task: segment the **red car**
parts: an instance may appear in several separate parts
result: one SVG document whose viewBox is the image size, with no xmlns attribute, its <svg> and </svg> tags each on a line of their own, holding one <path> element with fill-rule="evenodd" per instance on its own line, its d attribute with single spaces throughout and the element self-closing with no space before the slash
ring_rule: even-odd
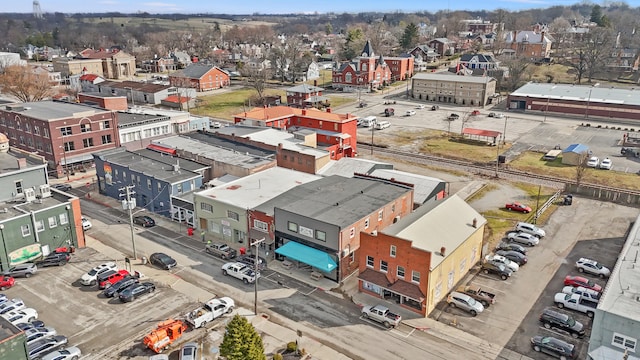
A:
<svg viewBox="0 0 640 360">
<path fill-rule="evenodd" d="M 125 277 L 131 274 L 126 270 L 119 270 L 119 271 L 111 273 L 107 275 L 98 277 L 99 289 L 103 290 L 111 286 Z"/>
<path fill-rule="evenodd" d="M 599 292 L 602 292 L 602 287 L 594 282 L 583 277 L 577 276 L 573 276 L 569 275 L 564 278 L 564 286 L 581 287 L 579 286 Z"/>
<path fill-rule="evenodd" d="M 517 202 L 512 202 L 514 203 L 509 203 L 505 205 L 505 208 L 510 211 L 515 211 L 524 213 L 528 213 L 532 211 L 531 207 L 521 204 Z"/>
<path fill-rule="evenodd" d="M 5 276 L 0 279 L 0 290 L 4 291 L 5 290 L 12 287 L 15 283 L 15 279 L 12 277 L 9 276 Z"/>
</svg>

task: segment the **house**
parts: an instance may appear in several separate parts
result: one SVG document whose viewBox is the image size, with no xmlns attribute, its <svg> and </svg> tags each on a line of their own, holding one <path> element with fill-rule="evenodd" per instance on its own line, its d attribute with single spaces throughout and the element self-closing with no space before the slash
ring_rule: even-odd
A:
<svg viewBox="0 0 640 360">
<path fill-rule="evenodd" d="M 54 86 L 61 85 L 62 79 L 60 72 L 52 71 L 54 70 L 45 65 L 44 66 L 36 65 L 30 65 L 29 70 L 36 75 L 40 76 L 44 76 L 48 78 L 49 83 Z"/>
<path fill-rule="evenodd" d="M 98 50 L 90 49 L 85 49 L 79 53 L 77 57 L 59 57 L 53 59 L 54 70 L 61 73 L 65 77 L 86 72 L 94 74 L 110 79 L 126 79 L 134 76 L 136 67 L 135 61 L 135 57 L 117 49 L 102 49 Z"/>
<path fill-rule="evenodd" d="M 41 156 L 30 152 L 12 148 L 9 144 L 9 140 L 4 134 L 0 134 L 0 208 L 4 209 L 0 214 L 0 268 L 3 272 L 16 265 L 36 260 L 60 247 L 85 247 L 84 233 L 82 229 L 80 201 L 77 197 L 49 188 L 47 170 L 47 161 Z"/>
<path fill-rule="evenodd" d="M 368 92 L 379 87 L 384 86 L 392 81 L 392 75 L 390 67 L 386 64 L 382 55 L 376 57 L 371 44 L 368 39 L 361 54 L 362 55 L 349 62 L 339 64 L 332 69 L 332 87 L 335 89 L 341 89 L 344 91 L 363 91 Z M 402 80 L 407 74 L 401 73 Z"/>
<path fill-rule="evenodd" d="M 572 144 L 565 148 L 562 152 L 562 163 L 569 165 L 578 165 L 584 162 L 590 153 L 589 149 L 586 145 L 582 144 Z"/>
<path fill-rule="evenodd" d="M 359 249 L 366 242 L 360 239 L 364 232 L 380 231 L 411 213 L 413 201 L 413 191 L 411 186 L 391 181 L 357 178 L 346 178 L 335 175 L 299 185 L 280 196 L 286 197 L 289 201 L 281 201 L 281 205 L 274 208 L 275 230 L 275 251 L 277 260 L 286 260 L 321 273 L 327 278 L 339 283 L 357 271 L 362 257 Z"/>
<path fill-rule="evenodd" d="M 301 109 L 283 106 L 275 106 L 266 108 L 255 108 L 247 112 L 234 115 L 234 123 L 240 123 L 250 126 L 270 127 L 287 130 L 291 132 L 297 132 L 302 136 L 309 136 L 317 144 L 331 153 L 331 159 L 338 159 L 342 157 L 353 157 L 357 152 L 357 119 L 354 115 L 333 113 L 329 107 L 324 112 L 313 108 Z"/>
<path fill-rule="evenodd" d="M 432 48 L 441 56 L 449 56 L 455 54 L 456 42 L 445 38 L 437 38 L 428 42 L 427 45 Z"/>
<path fill-rule="evenodd" d="M 323 88 L 322 88 L 304 83 L 287 89 L 286 88 L 287 104 L 288 106 L 301 108 L 312 107 L 328 102 L 328 98 L 323 96 L 322 97 Z"/>
<path fill-rule="evenodd" d="M 169 55 L 173 60 L 173 62 L 178 69 L 184 69 L 184 68 L 192 63 L 192 60 L 188 53 L 187 53 L 183 51 L 174 51 L 169 54 Z"/>
<path fill-rule="evenodd" d="M 628 72 L 637 71 L 640 63 L 640 55 L 638 49 L 622 48 L 614 48 L 606 66 L 607 71 Z"/>
<path fill-rule="evenodd" d="M 106 81 L 104 78 L 96 74 L 86 73 L 86 70 L 83 70 L 83 74 L 79 75 L 78 79 L 79 80 L 78 84 L 80 88 L 80 91 L 87 92 L 98 92 L 99 90 L 97 85 Z M 68 78 L 74 78 L 78 76 L 78 75 L 73 75 Z"/>
<path fill-rule="evenodd" d="M 492 54 L 464 54 L 459 58 L 458 63 L 462 65 L 469 69 L 493 70 L 497 69 L 499 65 L 499 61 L 494 58 Z"/>
<path fill-rule="evenodd" d="M 440 56 L 436 50 L 426 45 L 419 45 L 409 52 L 415 59 L 421 59 L 421 61 L 426 63 L 435 62 Z"/>
<path fill-rule="evenodd" d="M 640 360 L 640 315 L 637 311 L 640 285 L 640 273 L 636 267 L 637 255 L 640 251 L 640 217 L 634 223 L 628 234 L 619 256 L 603 291 L 594 314 L 588 350 L 589 359 L 598 360 L 617 359 Z"/>
<path fill-rule="evenodd" d="M 6 105 L 0 107 L 0 132 L 8 135 L 12 147 L 35 153 L 45 158 L 53 176 L 61 177 L 66 173 L 73 173 L 77 171 L 85 171 L 86 167 L 91 166 L 93 159 L 92 153 L 98 151 L 114 148 L 120 146 L 117 130 L 117 116 L 113 111 L 80 104 L 52 101 L 40 101 Z"/>
<path fill-rule="evenodd" d="M 426 317 L 481 258 L 483 236 L 486 219 L 456 194 L 443 200 L 423 207 L 382 229 L 362 229 L 360 236 L 360 249 L 358 253 L 358 267 L 359 291 L 399 303 L 404 307 Z"/>
<path fill-rule="evenodd" d="M 490 21 L 483 20 L 479 18 L 478 19 L 464 20 L 461 21 L 467 25 L 467 29 L 465 30 L 473 34 L 487 34 L 502 31 L 504 30 L 504 23 L 493 23 Z"/>
<path fill-rule="evenodd" d="M 506 33 L 505 42 L 505 49 L 501 52 L 515 56 L 522 56 L 537 59 L 541 59 L 550 57 L 551 49 L 553 41 L 551 37 L 544 31 L 539 32 L 531 31 L 513 31 Z"/>
<path fill-rule="evenodd" d="M 272 250 L 275 241 L 273 219 L 273 200 L 280 195 L 297 186 L 319 179 L 317 175 L 303 173 L 278 167 L 274 167 L 227 183 L 222 186 L 218 186 L 196 193 L 194 197 L 197 223 L 199 228 L 216 235 L 220 238 L 231 243 L 251 243 L 246 240 L 256 240 L 265 239 L 265 246 Z M 261 216 L 253 213 L 258 206 L 262 209 Z M 271 206 L 261 207 L 261 204 L 272 203 Z"/>
<path fill-rule="evenodd" d="M 141 69 L 147 71 L 147 72 L 158 73 L 174 71 L 178 68 L 176 63 L 174 62 L 174 58 L 169 56 L 157 57 L 157 55 L 152 59 L 143 61 L 141 65 Z"/>
<path fill-rule="evenodd" d="M 20 54 L 16 53 L 2 52 L 0 52 L 0 69 L 3 69 L 9 66 L 13 66 L 16 65 L 21 66 L 25 66 L 27 65 L 27 61 L 20 58 Z"/>
<path fill-rule="evenodd" d="M 492 103 L 496 92 L 496 79 L 489 76 L 462 76 L 447 72 L 442 72 L 438 73 L 421 73 L 416 75 L 412 78 L 411 97 L 421 100 L 455 104 L 460 105 L 475 106 L 484 107 Z"/>
<path fill-rule="evenodd" d="M 169 81 L 172 86 L 183 88 L 194 88 L 198 92 L 199 92 L 222 88 L 230 85 L 230 80 L 229 73 L 215 66 L 198 63 L 194 63 L 187 66 L 183 69 L 177 71 L 169 75 Z"/>
<path fill-rule="evenodd" d="M 320 66 L 317 62 L 313 61 L 309 64 L 309 65 L 306 72 L 306 80 L 315 80 L 320 78 Z"/>
</svg>

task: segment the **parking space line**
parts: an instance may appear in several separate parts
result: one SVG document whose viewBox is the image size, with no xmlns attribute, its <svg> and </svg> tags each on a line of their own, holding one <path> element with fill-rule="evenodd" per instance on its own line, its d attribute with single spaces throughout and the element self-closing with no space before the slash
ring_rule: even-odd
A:
<svg viewBox="0 0 640 360">
<path fill-rule="evenodd" d="M 481 285 L 481 287 L 483 290 L 488 289 L 492 292 L 499 292 L 505 294 L 503 293 L 507 293 L 506 292 L 492 287 L 490 286 L 485 285 Z"/>
</svg>

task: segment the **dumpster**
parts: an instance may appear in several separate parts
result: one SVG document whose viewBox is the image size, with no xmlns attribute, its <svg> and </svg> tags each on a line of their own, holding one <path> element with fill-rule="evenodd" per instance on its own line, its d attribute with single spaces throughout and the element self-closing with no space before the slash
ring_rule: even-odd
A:
<svg viewBox="0 0 640 360">
<path fill-rule="evenodd" d="M 572 194 L 567 194 L 569 195 L 565 195 L 563 203 L 563 205 L 572 205 Z"/>
<path fill-rule="evenodd" d="M 193 236 L 194 232 L 194 229 L 190 227 L 188 229 L 187 227 L 187 232 L 188 236 Z"/>
</svg>

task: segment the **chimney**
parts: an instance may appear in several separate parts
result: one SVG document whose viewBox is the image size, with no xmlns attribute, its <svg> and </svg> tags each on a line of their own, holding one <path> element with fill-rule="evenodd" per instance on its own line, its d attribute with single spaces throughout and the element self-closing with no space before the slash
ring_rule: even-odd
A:
<svg viewBox="0 0 640 360">
<path fill-rule="evenodd" d="M 477 220 L 475 217 L 472 222 L 472 226 L 475 228 L 477 228 Z"/>
<path fill-rule="evenodd" d="M 329 113 L 331 113 L 331 108 L 326 108 L 326 112 Z"/>
<path fill-rule="evenodd" d="M 546 31 L 542 31 L 541 34 L 541 38 L 540 42 L 542 43 L 544 42 L 545 32 Z"/>
<path fill-rule="evenodd" d="M 307 115 L 306 109 L 302 109 L 302 115 L 305 116 Z"/>
<path fill-rule="evenodd" d="M 317 80 L 318 79 L 314 80 L 314 86 L 317 87 Z"/>
<path fill-rule="evenodd" d="M 18 169 L 23 169 L 27 167 L 27 159 L 25 158 L 18 158 L 17 161 Z"/>
<path fill-rule="evenodd" d="M 446 257 L 446 249 L 443 245 L 440 250 L 440 255 L 444 257 L 445 255 Z"/>
</svg>

